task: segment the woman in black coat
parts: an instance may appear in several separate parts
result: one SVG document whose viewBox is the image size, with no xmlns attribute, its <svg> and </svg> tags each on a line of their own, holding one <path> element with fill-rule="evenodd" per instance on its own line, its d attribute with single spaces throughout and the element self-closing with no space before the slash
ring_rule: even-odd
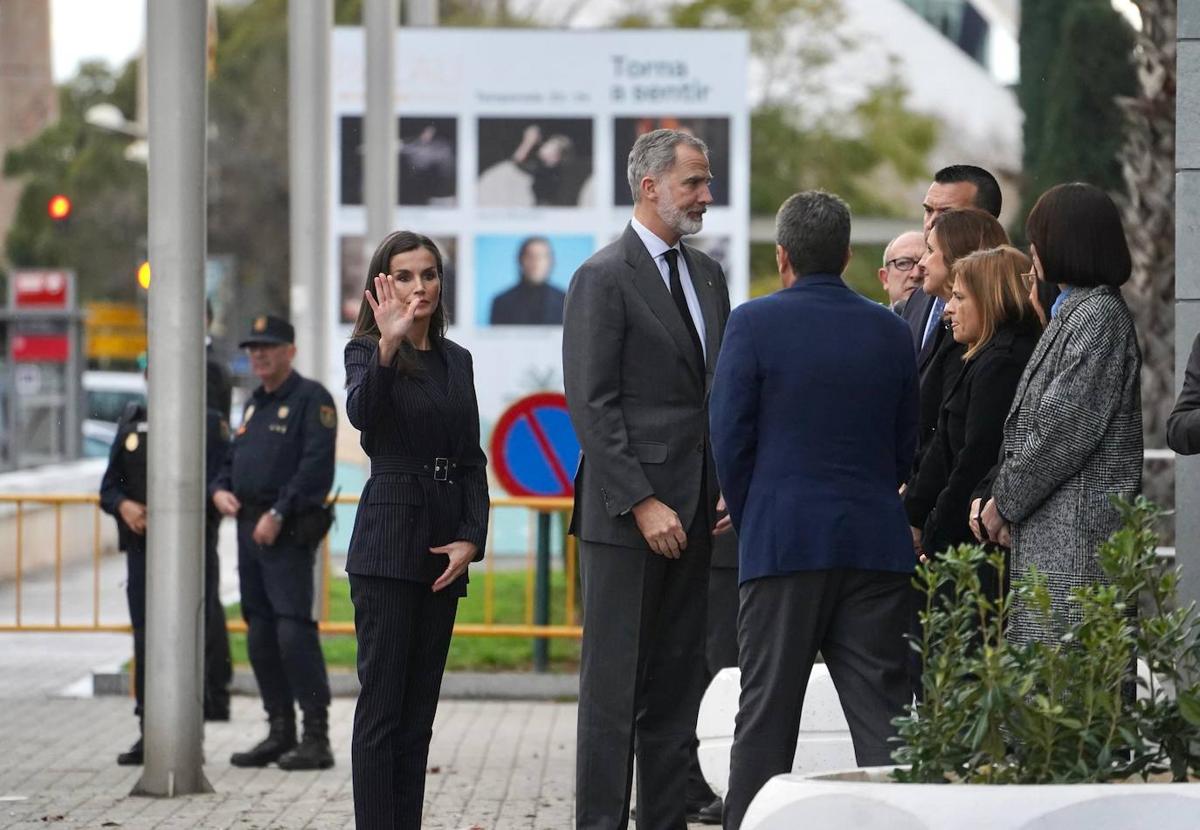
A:
<svg viewBox="0 0 1200 830">
<path fill-rule="evenodd" d="M 948 304 L 951 299 L 952 271 L 957 261 L 973 252 L 1007 244 L 1009 240 L 1002 226 L 990 213 L 974 208 L 948 210 L 936 218 L 926 236 L 926 252 L 918 264 L 921 273 L 924 293 L 941 298 Z M 916 478 L 935 437 L 938 420 L 944 400 L 955 383 L 962 368 L 965 347 L 950 335 L 949 329 L 939 321 L 929 321 L 935 327 L 932 332 L 933 346 L 918 355 L 918 369 L 920 381 L 918 446 L 909 487 Z"/>
<path fill-rule="evenodd" d="M 1021 277 L 1030 268 L 1030 258 L 1008 245 L 967 255 L 954 266 L 952 295 L 947 307 L 953 338 L 965 348 L 962 369 L 945 395 L 933 441 L 918 474 L 906 492 L 905 505 L 922 553 L 935 554 L 952 546 L 975 541 L 968 523 L 968 511 L 973 491 L 994 465 L 1003 439 L 1003 425 L 1024 367 L 1036 346 L 1041 327 Z"/>
<path fill-rule="evenodd" d="M 446 316 L 440 301 L 443 265 L 439 251 L 429 238 L 400 230 L 386 237 L 373 255 L 353 338 L 345 349 L 348 418 L 361 433 L 361 445 L 371 460 L 371 475 L 362 492 L 346 563 L 354 607 L 361 689 L 354 718 L 352 769 L 356 823 L 359 828 L 416 828 L 420 827 L 429 743 L 458 601 L 466 592 L 468 564 L 482 559 L 487 532 L 489 500 L 470 353 L 445 337 Z"/>
</svg>

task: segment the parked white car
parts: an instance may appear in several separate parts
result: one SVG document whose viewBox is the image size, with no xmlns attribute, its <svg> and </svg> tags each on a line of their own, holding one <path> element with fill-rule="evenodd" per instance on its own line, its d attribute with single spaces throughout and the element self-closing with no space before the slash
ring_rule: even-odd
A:
<svg viewBox="0 0 1200 830">
<path fill-rule="evenodd" d="M 117 423 L 128 404 L 132 402 L 145 403 L 147 391 L 145 377 L 139 372 L 84 371 L 82 379 L 85 403 L 82 425 L 82 448 L 84 457 L 106 457 L 116 434 Z"/>
</svg>

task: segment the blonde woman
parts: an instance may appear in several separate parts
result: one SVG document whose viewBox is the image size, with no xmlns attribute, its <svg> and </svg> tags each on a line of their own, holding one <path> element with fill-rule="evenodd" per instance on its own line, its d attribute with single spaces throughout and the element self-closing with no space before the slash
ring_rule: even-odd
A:
<svg viewBox="0 0 1200 830">
<path fill-rule="evenodd" d="M 931 555 L 957 544 L 975 541 L 967 521 L 972 493 L 996 462 L 1003 437 L 1003 426 L 1020 377 L 1042 331 L 1021 276 L 1031 268 L 1028 256 L 1006 245 L 969 254 L 955 262 L 952 271 L 952 285 L 946 311 L 954 340 L 963 347 L 962 369 L 943 399 L 934 438 L 918 474 L 909 487 L 905 501 L 911 526 L 921 530 L 923 552 Z"/>
</svg>

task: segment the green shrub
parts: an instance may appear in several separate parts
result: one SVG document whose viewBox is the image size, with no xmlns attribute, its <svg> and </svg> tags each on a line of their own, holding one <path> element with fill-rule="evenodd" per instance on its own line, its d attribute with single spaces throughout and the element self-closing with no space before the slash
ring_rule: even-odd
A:
<svg viewBox="0 0 1200 830">
<path fill-rule="evenodd" d="M 1052 619 L 1046 578 L 1035 571 L 1019 576 L 1002 596 L 989 596 L 981 581 L 980 572 L 988 568 L 1004 576 L 1004 553 L 969 545 L 950 550 L 918 569 L 915 582 L 927 599 L 922 613 L 923 635 L 912 645 L 922 656 L 925 699 L 896 721 L 902 745 L 892 757 L 909 768 L 896 770 L 893 777 L 902 782 L 1055 783 L 1102 782 L 1165 772 L 1180 782 L 1198 767 L 1200 738 L 1200 624 L 1193 607 L 1175 608 L 1178 571 L 1157 562 L 1154 526 L 1162 511 L 1141 497 L 1133 504 L 1115 500 L 1124 524 L 1096 553 L 1109 582 L 1073 589 L 1068 619 Z M 1006 622 L 1017 603 L 1034 611 L 1047 632 L 1066 632 L 1041 642 L 1014 645 L 1003 637 Z M 1137 677 L 1134 655 L 1150 666 L 1149 677 Z"/>
</svg>

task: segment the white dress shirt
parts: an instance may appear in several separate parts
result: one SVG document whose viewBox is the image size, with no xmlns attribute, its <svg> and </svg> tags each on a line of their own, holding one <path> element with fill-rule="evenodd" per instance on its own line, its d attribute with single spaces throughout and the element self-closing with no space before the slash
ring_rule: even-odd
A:
<svg viewBox="0 0 1200 830">
<path fill-rule="evenodd" d="M 674 246 L 670 246 L 636 219 L 632 217 L 631 222 L 633 228 L 643 243 L 658 269 L 669 294 L 670 288 L 669 267 L 666 261 L 665 254 L 667 250 L 673 249 L 680 252 L 677 261 L 681 284 L 688 308 L 700 340 L 702 351 L 707 361 L 706 344 L 706 329 L 697 293 L 693 284 L 687 262 L 681 251 L 678 243 Z"/>
</svg>

